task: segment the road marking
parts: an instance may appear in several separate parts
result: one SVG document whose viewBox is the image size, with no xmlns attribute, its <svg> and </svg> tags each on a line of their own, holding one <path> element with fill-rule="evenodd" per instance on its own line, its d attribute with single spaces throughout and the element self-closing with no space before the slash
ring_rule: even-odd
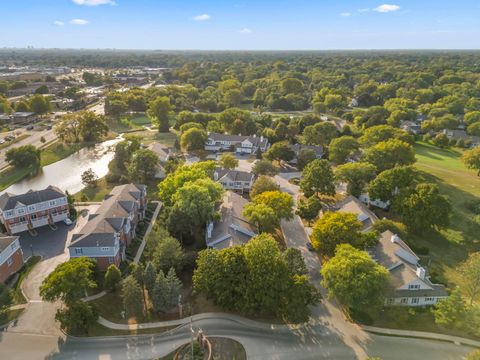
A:
<svg viewBox="0 0 480 360">
<path fill-rule="evenodd" d="M 44 301 L 42 300 L 29 300 L 29 303 L 41 303 Z"/>
</svg>

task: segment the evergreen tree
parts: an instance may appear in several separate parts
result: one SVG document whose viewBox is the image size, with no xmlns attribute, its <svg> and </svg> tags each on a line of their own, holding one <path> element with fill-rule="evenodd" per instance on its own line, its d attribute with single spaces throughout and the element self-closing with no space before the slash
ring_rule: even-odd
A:
<svg viewBox="0 0 480 360">
<path fill-rule="evenodd" d="M 135 277 L 130 275 L 123 281 L 122 288 L 122 293 L 123 303 L 126 313 L 127 317 L 135 316 L 136 317 L 141 316 L 143 312 L 142 291 L 141 287 Z"/>
<path fill-rule="evenodd" d="M 157 274 L 157 270 L 153 262 L 149 261 L 146 266 L 144 275 L 144 279 L 145 285 L 150 294 L 152 292 L 155 285 L 155 282 Z"/>
<path fill-rule="evenodd" d="M 165 295 L 167 294 L 168 290 L 167 285 L 167 281 L 165 275 L 161 269 L 156 278 L 152 293 L 151 298 L 153 304 L 154 310 L 158 312 L 167 310 L 167 304 Z"/>
</svg>

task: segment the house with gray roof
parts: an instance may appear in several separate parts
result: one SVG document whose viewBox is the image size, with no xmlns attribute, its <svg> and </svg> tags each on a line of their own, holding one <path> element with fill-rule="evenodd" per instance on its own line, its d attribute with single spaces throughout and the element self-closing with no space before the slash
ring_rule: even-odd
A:
<svg viewBox="0 0 480 360">
<path fill-rule="evenodd" d="M 219 168 L 215 170 L 213 176 L 214 180 L 218 182 L 222 185 L 224 189 L 236 191 L 241 192 L 249 192 L 252 188 L 255 177 L 254 173 L 243 171 L 227 169 Z"/>
<path fill-rule="evenodd" d="M 390 277 L 390 289 L 387 294 L 385 304 L 389 306 L 414 306 L 412 307 L 433 305 L 448 296 L 444 285 L 432 283 L 425 268 L 420 265 L 420 259 L 402 239 L 397 235 L 387 230 L 381 234 L 378 242 L 376 246 L 368 249 L 369 256 L 379 264 L 383 266 L 389 271 Z"/>
<path fill-rule="evenodd" d="M 257 234 L 255 227 L 244 218 L 242 213 L 244 207 L 248 202 L 246 199 L 232 191 L 226 191 L 223 198 L 223 201 L 220 207 L 220 219 L 215 222 L 211 222 L 207 224 L 205 238 L 206 236 L 206 244 L 208 248 L 222 249 L 237 245 L 244 245 L 253 237 Z"/>
<path fill-rule="evenodd" d="M 336 211 L 350 213 L 357 215 L 357 219 L 362 223 L 363 227 L 363 231 L 371 231 L 373 224 L 379 219 L 364 203 L 354 196 L 350 195 L 344 199 L 325 209 L 327 211 Z"/>
<path fill-rule="evenodd" d="M 89 214 L 87 221 L 83 227 L 74 235 L 68 248 L 69 252 L 71 258 L 84 256 L 95 259 L 100 270 L 106 270 L 111 263 L 119 266 L 120 262 L 125 259 L 125 250 L 135 236 L 135 229 L 139 221 L 143 219 L 145 215 L 146 203 L 146 185 L 126 184 L 113 188 L 110 194 L 106 196 L 99 208 L 93 213 Z"/>
<path fill-rule="evenodd" d="M 18 236 L 7 236 L 0 234 L 0 283 L 3 283 L 22 268 L 24 264 L 24 260 L 22 248 L 21 248 Z"/>
<path fill-rule="evenodd" d="M 296 143 L 298 144 L 291 145 L 291 148 L 295 154 L 295 158 L 290 161 L 291 164 L 297 164 L 298 160 L 298 156 L 300 152 L 306 150 L 310 150 L 314 152 L 315 154 L 316 159 L 322 159 L 324 155 L 324 150 L 322 146 L 306 145 Z"/>
<path fill-rule="evenodd" d="M 53 186 L 49 186 L 45 189 L 36 191 L 30 190 L 26 193 L 17 195 L 10 193 L 5 193 L 0 196 L 0 220 L 10 235 L 26 231 L 34 233 L 36 228 L 48 225 L 54 227 L 55 223 L 65 220 L 69 215 L 69 208 L 67 198 L 64 192 L 57 187 Z"/>
<path fill-rule="evenodd" d="M 480 137 L 478 136 L 472 136 L 467 134 L 465 130 L 459 130 L 461 129 L 453 130 L 449 129 L 445 129 L 441 132 L 450 140 L 456 140 L 454 141 L 462 140 L 466 143 L 469 143 L 471 147 L 473 147 L 480 146 Z"/>
<path fill-rule="evenodd" d="M 255 135 L 248 136 L 223 134 L 217 133 L 209 133 L 205 146 L 205 150 L 210 151 L 233 151 L 239 154 L 255 154 L 259 149 L 261 153 L 267 151 L 270 145 L 267 139 L 262 136 L 258 137 Z"/>
<path fill-rule="evenodd" d="M 161 179 L 165 178 L 166 174 L 166 172 L 163 166 L 169 160 L 171 156 L 171 152 L 170 149 L 161 144 L 157 142 L 152 142 L 147 148 L 156 154 L 159 160 L 155 175 L 155 178 L 160 179 Z"/>
</svg>

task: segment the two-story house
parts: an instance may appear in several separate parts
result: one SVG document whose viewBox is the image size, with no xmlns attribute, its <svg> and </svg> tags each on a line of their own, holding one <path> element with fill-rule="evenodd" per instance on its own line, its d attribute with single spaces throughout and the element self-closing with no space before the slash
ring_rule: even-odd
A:
<svg viewBox="0 0 480 360">
<path fill-rule="evenodd" d="M 249 192 L 253 185 L 255 179 L 255 175 L 249 172 L 219 168 L 220 169 L 215 169 L 213 176 L 214 180 L 218 182 L 222 185 L 224 189 L 236 191 L 241 192 Z"/>
<path fill-rule="evenodd" d="M 5 193 L 0 196 L 0 220 L 10 235 L 26 231 L 34 232 L 34 229 L 47 225 L 54 226 L 55 223 L 65 220 L 69 215 L 69 208 L 66 195 L 58 188 L 54 186 L 50 186 L 45 189 L 36 191 L 31 190 L 24 194 L 16 195 L 9 193 Z"/>
<path fill-rule="evenodd" d="M 316 159 L 322 159 L 324 155 L 324 150 L 322 146 L 306 145 L 300 144 L 296 143 L 298 144 L 291 145 L 291 148 L 295 154 L 295 157 L 289 162 L 296 165 L 298 161 L 298 156 L 302 150 L 310 150 L 314 152 L 315 154 Z"/>
<path fill-rule="evenodd" d="M 100 270 L 106 270 L 111 263 L 119 266 L 120 262 L 125 259 L 125 250 L 135 236 L 135 229 L 139 221 L 143 219 L 145 215 L 146 205 L 146 185 L 127 184 L 114 187 L 110 194 L 106 196 L 99 208 L 93 213 L 89 215 L 86 223 L 77 233 L 73 235 L 72 240 L 69 246 L 69 253 L 71 258 L 80 257 L 84 256 L 95 259 Z"/>
<path fill-rule="evenodd" d="M 326 211 L 336 211 L 356 214 L 358 220 L 362 223 L 363 231 L 370 231 L 373 225 L 379 218 L 363 203 L 359 199 L 351 195 L 327 208 Z"/>
<path fill-rule="evenodd" d="M 425 268 L 419 264 L 420 259 L 400 237 L 390 231 L 386 231 L 381 234 L 378 242 L 376 246 L 368 250 L 371 257 L 378 263 L 383 266 L 389 271 L 390 277 L 390 290 L 386 297 L 385 304 L 389 306 L 422 306 L 433 305 L 448 296 L 446 291 L 444 285 L 436 284 L 432 283 Z"/>
<path fill-rule="evenodd" d="M 18 236 L 5 236 L 0 234 L 0 283 L 4 282 L 12 275 L 21 269 L 24 263 L 24 259 L 22 250 L 20 245 Z"/>
<path fill-rule="evenodd" d="M 267 139 L 262 136 L 258 137 L 256 135 L 248 136 L 213 133 L 209 133 L 205 146 L 205 150 L 210 151 L 233 151 L 240 154 L 255 154 L 259 149 L 261 153 L 267 151 L 270 145 Z"/>
</svg>

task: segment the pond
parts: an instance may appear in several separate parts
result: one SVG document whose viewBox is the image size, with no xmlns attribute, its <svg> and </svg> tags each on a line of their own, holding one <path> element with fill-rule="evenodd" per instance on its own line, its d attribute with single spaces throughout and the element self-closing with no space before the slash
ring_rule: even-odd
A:
<svg viewBox="0 0 480 360">
<path fill-rule="evenodd" d="M 56 186 L 62 190 L 67 191 L 72 194 L 82 190 L 84 186 L 81 181 L 81 174 L 88 169 L 91 168 L 99 178 L 104 177 L 108 172 L 108 164 L 114 158 L 113 145 L 122 140 L 121 137 L 112 140 L 108 140 L 91 147 L 84 148 L 66 158 L 42 168 L 37 175 L 24 179 L 19 182 L 12 185 L 0 193 L 9 192 L 15 194 L 19 194 L 24 193 L 31 189 L 36 190 L 40 190 L 52 185 Z"/>
</svg>

